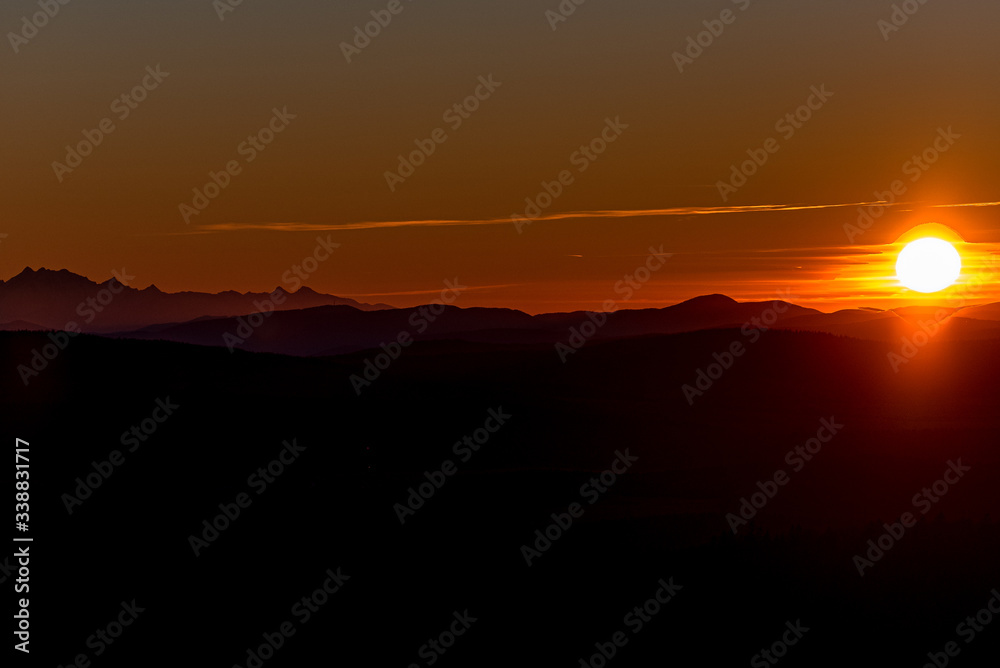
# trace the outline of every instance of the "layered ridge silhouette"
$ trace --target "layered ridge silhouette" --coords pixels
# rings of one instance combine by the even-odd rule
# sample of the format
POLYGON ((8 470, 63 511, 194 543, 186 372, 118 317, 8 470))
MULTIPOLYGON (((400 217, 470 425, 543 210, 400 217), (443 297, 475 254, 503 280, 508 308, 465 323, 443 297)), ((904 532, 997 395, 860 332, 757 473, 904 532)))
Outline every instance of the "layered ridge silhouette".
POLYGON ((946 341, 1000 340, 1000 303, 962 308, 906 307, 889 310, 849 309, 828 313, 782 301, 738 302, 724 295, 706 295, 664 308, 624 309, 605 314, 583 311, 534 315, 511 309, 424 305, 400 310, 384 304, 366 304, 301 288, 275 306, 266 293, 164 293, 152 287, 142 290, 126 288, 98 312, 86 302, 110 283, 99 284, 67 271, 27 270, 0 285, 0 329, 19 330, 63 329, 69 321, 78 322, 85 331, 125 338, 153 339, 300 356, 334 355, 375 348, 397 339, 402 332, 417 340, 450 340, 485 343, 575 345, 587 340, 602 340, 723 328, 775 329, 827 333, 861 339, 896 343, 922 333, 946 341), (266 301, 277 308, 257 315, 266 301))
POLYGON ((268 293, 226 291, 219 293, 186 292, 166 293, 152 285, 142 290, 122 285, 116 277, 99 283, 66 270, 33 269, 29 267, 10 279, 0 282, 0 329, 62 329, 74 321, 84 332, 104 332, 143 327, 155 324, 188 321, 203 317, 236 316, 251 313, 260 308, 255 303, 270 301, 277 310, 297 309, 326 305, 347 305, 363 311, 393 308, 385 304, 366 304, 351 299, 321 294, 306 287, 286 293, 283 303, 275 304, 268 293))

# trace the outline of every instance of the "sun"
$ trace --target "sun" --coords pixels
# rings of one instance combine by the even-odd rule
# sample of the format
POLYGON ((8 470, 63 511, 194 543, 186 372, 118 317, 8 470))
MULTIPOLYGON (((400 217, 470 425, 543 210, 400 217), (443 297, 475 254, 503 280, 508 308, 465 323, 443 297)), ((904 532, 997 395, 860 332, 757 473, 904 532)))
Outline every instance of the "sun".
POLYGON ((897 279, 906 287, 919 293, 931 293, 940 291, 954 284, 961 274, 962 262, 959 252, 950 242, 934 237, 924 237, 908 243, 899 254, 896 265, 897 279))

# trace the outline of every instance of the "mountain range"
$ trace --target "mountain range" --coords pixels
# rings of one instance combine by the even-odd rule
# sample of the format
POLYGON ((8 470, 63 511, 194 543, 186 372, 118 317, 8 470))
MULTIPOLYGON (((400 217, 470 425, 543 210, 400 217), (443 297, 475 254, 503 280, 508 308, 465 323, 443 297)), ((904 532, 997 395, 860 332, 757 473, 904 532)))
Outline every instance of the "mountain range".
POLYGON ((890 310, 848 309, 827 313, 782 301, 738 302, 724 295, 706 295, 664 308, 622 309, 609 314, 584 311, 530 315, 519 310, 426 305, 412 308, 394 308, 385 304, 367 304, 302 288, 286 294, 286 299, 265 316, 254 316, 265 302, 273 303, 268 293, 165 293, 152 286, 142 290, 96 282, 65 270, 26 270, 0 285, 0 330, 64 329, 72 321, 83 331, 121 338, 163 340, 252 351, 307 356, 335 355, 376 348, 397 340, 452 340, 496 344, 564 344, 575 348, 590 340, 604 340, 725 328, 740 329, 744 337, 754 337, 753 330, 775 329, 826 333, 860 339, 895 343, 920 337, 920 332, 943 341, 1000 340, 1000 303, 961 308, 905 307, 890 310), (109 299, 110 286, 120 290, 109 299))
MULTIPOLYGON (((182 616, 198 636, 237 638, 277 627, 298 592, 314 592, 328 570, 342 564, 348 580, 340 613, 331 601, 308 630, 280 649, 297 666, 329 650, 329 627, 363 647, 388 646, 386 664, 409 665, 426 637, 421 627, 390 647, 379 619, 388 600, 446 621, 457 608, 483 619, 457 650, 502 658, 494 663, 454 655, 453 665, 521 665, 525 632, 535 665, 573 665, 566 648, 587 648, 622 627, 622 615, 655 594, 659 579, 676 577, 683 590, 640 639, 614 666, 657 665, 677 655, 678 637, 694 649, 685 664, 702 664, 705 647, 719 646, 719 665, 740 665, 790 617, 843 642, 803 644, 796 656, 808 667, 923 665, 927 642, 984 605, 1000 553, 997 418, 998 305, 941 311, 918 307, 826 313, 780 301, 740 303, 722 295, 701 296, 666 308, 533 315, 508 309, 324 304, 288 310, 253 317, 253 295, 201 295, 212 311, 186 306, 185 319, 169 320, 154 305, 184 298, 149 289, 116 294, 111 303, 137 309, 98 312, 91 325, 139 324, 78 337, 59 354, 45 331, 0 331, 0 355, 10 363, 0 378, 0 418, 10 434, 31 444, 33 514, 51 548, 35 556, 46 599, 89 601, 108 591, 132 597, 162 619, 182 616), (362 391, 356 383, 403 332, 418 340, 362 391), (902 332, 918 345, 922 326, 936 344, 896 365, 902 332), (861 574, 854 558, 899 535, 861 574), (264 571, 282 578, 248 596, 247 583, 264 571), (718 611, 739 622, 719 641, 718 611), (579 350, 563 365, 552 346, 560 343, 579 350), (287 354, 229 354, 226 334, 244 350, 287 354), (737 360, 722 357, 739 341, 749 350, 737 360), (894 525, 905 511, 920 515, 915 526, 894 525), (613 467, 620 453, 635 463, 619 475, 613 467), (288 464, 286 441, 305 453, 288 464), (242 315, 211 315, 219 308, 243 309, 242 315), (68 494, 84 501, 68 513, 68 494), (194 552, 192 536, 210 538, 194 552), (935 503, 916 506, 933 489, 935 503)), ((110 288, 64 272, 35 272, 0 285, 7 322, 78 320, 74 304, 110 288)), ((986 636, 962 652, 967 665, 994 665, 997 646, 986 636)), ((239 661, 243 640, 207 650, 204 661, 227 666, 239 661)), ((70 657, 93 627, 85 619, 53 655, 70 657)), ((168 647, 174 626, 149 623, 142 631, 168 647)))
POLYGON ((362 311, 368 311, 393 308, 385 304, 364 304, 351 299, 322 294, 305 287, 293 292, 282 291, 286 296, 282 304, 276 304, 269 293, 227 291, 218 293, 187 292, 171 293, 162 292, 154 284, 141 290, 122 284, 116 277, 100 283, 66 270, 33 269, 29 267, 6 281, 0 281, 0 329, 13 330, 65 329, 69 323, 77 323, 81 331, 93 333, 111 332, 168 322, 182 322, 204 317, 222 317, 244 315, 258 310, 255 302, 271 301, 278 311, 329 305, 346 305, 362 311))

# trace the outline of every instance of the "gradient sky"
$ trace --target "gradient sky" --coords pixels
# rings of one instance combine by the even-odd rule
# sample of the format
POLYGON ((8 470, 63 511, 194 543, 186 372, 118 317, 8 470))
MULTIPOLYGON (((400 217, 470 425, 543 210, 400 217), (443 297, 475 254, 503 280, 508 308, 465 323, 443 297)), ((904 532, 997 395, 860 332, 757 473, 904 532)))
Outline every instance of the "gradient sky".
MULTIPOLYGON (((673 254, 626 306, 664 305, 714 291, 745 300, 793 294, 798 303, 822 307, 897 305, 911 299, 887 274, 896 238, 918 224, 940 221, 970 242, 962 250, 973 272, 1000 249, 1000 207, 940 206, 1000 202, 995 176, 1000 147, 1000 92, 995 86, 1000 5, 988 0, 930 0, 885 40, 877 22, 891 16, 893 2, 792 0, 701 1, 589 0, 554 31, 545 15, 559 0, 402 1, 403 10, 348 64, 340 47, 388 1, 245 0, 221 21, 211 0, 78 0, 67 5, 15 53, 8 34, 0 53, 4 86, 0 234, 0 279, 29 266, 67 269, 101 280, 125 266, 140 288, 153 283, 163 290, 268 290, 280 285, 283 273, 313 251, 319 234, 342 245, 307 281, 315 290, 405 306, 429 300, 452 277, 471 287, 455 305, 509 306, 533 312, 597 307, 615 295, 614 283, 643 263, 650 246, 673 254), (243 169, 205 211, 186 224, 177 207, 234 158, 243 169), (539 220, 518 232, 509 217, 567 168, 575 179, 539 220), (440 126, 449 139, 392 193, 383 174, 440 126), (60 183, 51 164, 108 116, 117 127, 60 183), (861 236, 850 239, 844 228, 858 219, 857 203, 871 203, 898 178, 906 183, 906 193, 861 236), (715 184, 773 136, 781 148, 725 202, 715 184), (672 55, 728 8, 737 19, 681 74, 672 55), (236 148, 283 107, 297 117, 249 164, 236 148), (443 120, 444 111, 474 92, 479 77, 492 75, 501 86, 455 131, 443 120), (572 164, 572 153, 599 135, 609 117, 629 126, 584 173, 572 164), (110 106, 157 65, 170 74, 122 121, 110 106), (823 86, 834 95, 789 139, 774 124, 823 86), (915 183, 903 165, 933 144, 941 127, 961 135, 915 183), (597 216, 564 216, 577 212, 614 212, 597 216)), ((0 29, 17 32, 38 6, 30 0, 7 0, 0 9, 0 29)), ((992 283, 975 289, 974 300, 1000 299, 992 283)))

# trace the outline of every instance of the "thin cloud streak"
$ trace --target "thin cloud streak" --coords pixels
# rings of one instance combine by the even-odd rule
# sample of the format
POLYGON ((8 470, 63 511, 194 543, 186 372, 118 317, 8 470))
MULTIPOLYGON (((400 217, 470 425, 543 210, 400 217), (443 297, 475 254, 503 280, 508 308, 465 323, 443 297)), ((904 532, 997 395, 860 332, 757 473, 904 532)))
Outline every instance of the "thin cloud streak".
MULTIPOLYGON (((203 225, 189 231, 173 233, 181 235, 244 231, 307 232, 326 231, 351 231, 408 227, 444 227, 512 224, 516 220, 535 222, 556 221, 579 219, 618 219, 665 216, 672 217, 814 210, 872 206, 904 206, 912 203, 900 202, 892 204, 882 201, 811 205, 789 204, 701 207, 680 207, 657 209, 583 211, 550 213, 541 215, 533 219, 527 219, 516 216, 512 217, 476 219, 440 219, 393 221, 373 221, 333 224, 315 224, 298 222, 222 223, 203 225)), ((1000 202, 933 204, 932 208, 986 207, 1000 206, 1000 202)))
POLYGON ((933 208, 948 208, 971 207, 983 207, 1000 206, 1000 202, 984 202, 982 203, 971 203, 949 204, 945 204, 933 205, 933 208))
MULTIPOLYGON (((514 217, 475 219, 440 219, 397 221, 374 221, 336 224, 315 224, 298 222, 242 223, 221 223, 200 226, 190 231, 176 234, 201 234, 215 232, 256 231, 299 232, 334 231, 346 231, 408 227, 439 227, 513 224, 514 220, 530 220, 514 216, 514 217)), ((577 211, 542 214, 529 222, 581 219, 616 219, 665 216, 670 217, 812 210, 878 205, 885 202, 857 202, 849 203, 810 205, 791 204, 700 207, 681 207, 658 209, 577 211)))

